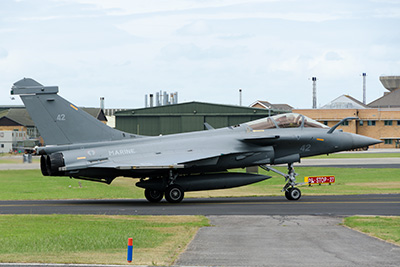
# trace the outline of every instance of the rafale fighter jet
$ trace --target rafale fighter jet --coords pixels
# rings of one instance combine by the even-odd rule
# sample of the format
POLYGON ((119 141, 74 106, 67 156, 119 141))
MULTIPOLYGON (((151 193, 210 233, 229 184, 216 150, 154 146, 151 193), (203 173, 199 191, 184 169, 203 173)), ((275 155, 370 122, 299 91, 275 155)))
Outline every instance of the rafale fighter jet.
POLYGON ((194 191, 230 188, 255 183, 272 177, 265 175, 235 172, 230 172, 226 170, 254 166, 259 166, 264 169, 274 171, 282 175, 287 180, 282 190, 288 200, 300 200, 301 193, 297 186, 293 164, 303 157, 325 154, 369 146, 382 142, 368 137, 334 130, 344 121, 352 118, 346 118, 332 128, 328 127, 300 114, 289 113, 265 118, 225 128, 215 129, 206 124, 209 130, 160 136, 143 136, 131 134, 110 128, 71 103, 59 96, 57 86, 45 86, 29 78, 25 78, 12 85, 11 94, 20 96, 47 146, 36 148, 36 153, 41 155, 40 165, 43 176, 68 176, 72 178, 102 182, 109 184, 118 176, 140 178, 136 185, 144 189, 146 199, 151 202, 160 202, 164 196, 168 202, 177 203, 182 201, 185 191, 194 191), (268 165, 288 164, 288 174, 281 173, 268 165))

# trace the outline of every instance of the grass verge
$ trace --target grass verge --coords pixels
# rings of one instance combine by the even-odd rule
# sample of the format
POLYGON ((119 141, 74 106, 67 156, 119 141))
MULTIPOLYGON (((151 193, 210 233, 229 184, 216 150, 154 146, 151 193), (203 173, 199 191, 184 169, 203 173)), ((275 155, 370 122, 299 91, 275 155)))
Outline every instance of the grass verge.
POLYGON ((352 217, 348 217, 344 219, 344 225, 351 228, 367 234, 395 244, 400 246, 400 216, 389 217, 383 216, 354 216, 352 217))
POLYGON ((209 226, 208 220, 202 216, 115 216, 93 215, 0 215, 0 262, 26 262, 57 263, 116 264, 126 264, 127 241, 130 236, 134 239, 134 257, 133 264, 140 265, 171 265, 186 247, 200 227, 209 226))
POLYGON ((400 150, 399 153, 339 153, 326 155, 322 155, 310 157, 308 158, 312 159, 317 159, 336 158, 396 158, 400 157, 400 150))
MULTIPOLYGON (((387 194, 400 193, 400 169, 371 169, 359 168, 355 169, 351 168, 337 168, 315 167, 298 167, 294 170, 298 173, 297 182, 304 182, 304 177, 309 176, 313 176, 334 175, 336 179, 335 183, 331 185, 326 185, 300 186, 303 195, 341 195, 364 194, 387 194)), ((189 197, 219 197, 242 196, 283 196, 281 190, 285 182, 283 177, 273 172, 268 172, 261 169, 258 173, 272 176, 272 178, 261 182, 243 187, 229 189, 198 192, 189 192, 185 195, 189 197)), ((286 174, 287 170, 285 167, 275 167, 286 174)))
POLYGON ((42 176, 40 170, 4 170, 0 172, 0 200, 32 200, 55 199, 95 199, 118 198, 143 198, 143 189, 138 188, 134 185, 138 180, 127 178, 118 178, 110 185, 95 182, 73 179, 66 177, 54 177, 42 176))
MULTIPOLYGON (((27 200, 58 199, 103 199, 124 198, 131 199, 144 198, 143 190, 134 186, 138 179, 124 178, 118 178, 110 185, 94 182, 71 179, 67 177, 46 177, 42 176, 39 170, 5 170, 0 172, 0 200, 27 200)), ((332 185, 315 185, 311 187, 305 186, 301 186, 302 193, 306 195, 330 195, 363 194, 381 194, 400 193, 400 169, 364 169, 308 167, 297 167, 295 171, 299 174, 297 178, 299 182, 303 182, 304 176, 335 175, 336 179, 336 183, 332 185)), ((230 189, 193 192, 187 192, 185 197, 227 197, 250 196, 279 196, 284 194, 281 191, 284 184, 284 179, 280 176, 272 172, 267 172, 262 170, 260 173, 272 176, 273 178, 254 184, 242 187, 230 189)), ((286 173, 286 168, 282 167, 276 168, 286 173)))
MULTIPOLYGON (((1 154, 0 152, 0 164, 19 164, 23 163, 23 154, 15 155, 5 154, 1 154)), ((40 161, 40 157, 38 156, 33 156, 32 161, 34 163, 39 163, 40 161)))

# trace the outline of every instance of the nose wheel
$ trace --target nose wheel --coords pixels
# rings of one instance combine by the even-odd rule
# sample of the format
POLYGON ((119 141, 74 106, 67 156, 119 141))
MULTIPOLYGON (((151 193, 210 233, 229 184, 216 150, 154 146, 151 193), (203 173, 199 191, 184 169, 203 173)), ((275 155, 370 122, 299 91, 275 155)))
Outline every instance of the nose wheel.
POLYGON ((292 188, 288 188, 285 192, 285 197, 289 200, 299 200, 301 197, 301 193, 300 189, 299 189, 295 187, 290 187, 292 188))
POLYGON ((296 178, 295 178, 298 174, 294 172, 294 170, 293 163, 288 163, 288 174, 286 174, 268 166, 264 165, 260 165, 261 168, 268 171, 272 171, 278 174, 283 176, 285 179, 286 183, 282 190, 284 193, 285 191, 285 197, 289 200, 299 200, 301 197, 301 190, 294 186, 299 185, 301 185, 301 183, 296 183, 296 178))

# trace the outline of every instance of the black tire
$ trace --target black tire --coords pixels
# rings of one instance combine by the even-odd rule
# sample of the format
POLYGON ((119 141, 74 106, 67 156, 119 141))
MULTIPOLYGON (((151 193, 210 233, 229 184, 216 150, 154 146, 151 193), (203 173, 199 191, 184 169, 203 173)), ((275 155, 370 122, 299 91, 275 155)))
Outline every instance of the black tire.
POLYGON ((288 200, 292 200, 289 192, 291 189, 292 188, 288 188, 285 192, 285 196, 287 199, 288 200))
POLYGON ((149 202, 156 203, 160 202, 162 200, 163 196, 164 195, 162 191, 147 189, 145 189, 144 193, 146 198, 149 202))
POLYGON ((179 203, 183 200, 184 196, 184 192, 183 190, 179 185, 173 184, 166 189, 165 194, 165 198, 168 202, 173 203, 179 203))
POLYGON ((301 198, 301 193, 300 189, 299 189, 295 187, 291 188, 289 188, 285 193, 286 198, 289 200, 297 201, 298 200, 301 198))

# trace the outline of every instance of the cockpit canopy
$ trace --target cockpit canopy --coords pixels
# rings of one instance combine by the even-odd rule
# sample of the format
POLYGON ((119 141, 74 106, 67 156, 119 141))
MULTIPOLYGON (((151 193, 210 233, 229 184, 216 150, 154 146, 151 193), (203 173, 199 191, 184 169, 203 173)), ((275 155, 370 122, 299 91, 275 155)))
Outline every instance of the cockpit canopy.
POLYGON ((295 113, 288 113, 284 114, 281 114, 253 121, 246 123, 252 130, 261 130, 277 128, 304 128, 302 127, 311 128, 324 128, 329 129, 329 127, 314 120, 303 115, 295 113))

